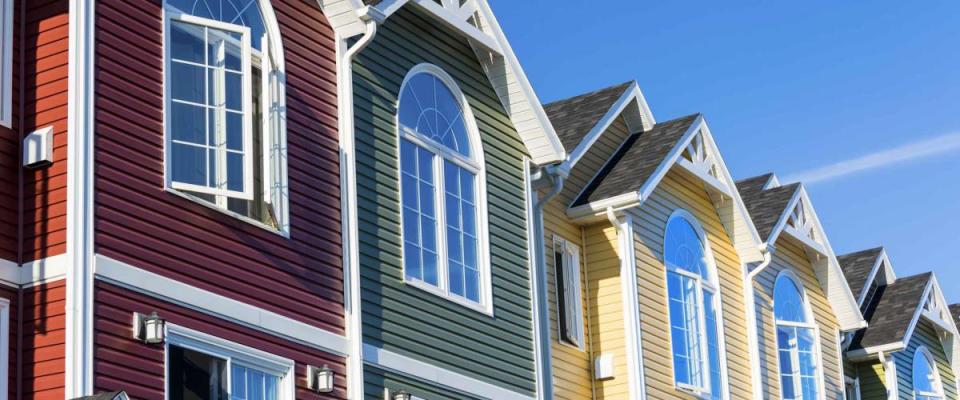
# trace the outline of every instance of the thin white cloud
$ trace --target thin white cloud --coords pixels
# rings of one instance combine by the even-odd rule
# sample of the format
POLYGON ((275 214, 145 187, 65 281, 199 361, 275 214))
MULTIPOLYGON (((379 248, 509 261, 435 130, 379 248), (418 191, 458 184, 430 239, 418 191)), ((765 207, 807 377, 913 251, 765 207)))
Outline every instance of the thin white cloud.
POLYGON ((891 149, 881 151, 820 167, 799 172, 787 177, 784 181, 789 182, 802 182, 806 184, 811 184, 838 179, 853 174, 884 167, 908 161, 960 150, 960 133, 952 133, 902 145, 891 149))

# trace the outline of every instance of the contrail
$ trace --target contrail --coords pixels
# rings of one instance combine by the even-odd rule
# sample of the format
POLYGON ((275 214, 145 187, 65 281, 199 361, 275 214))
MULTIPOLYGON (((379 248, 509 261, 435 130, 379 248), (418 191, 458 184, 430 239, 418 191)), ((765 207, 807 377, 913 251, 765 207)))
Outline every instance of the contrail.
POLYGON ((879 168, 911 160, 918 159, 960 150, 960 133, 952 133, 902 145, 891 149, 880 151, 855 158, 834 163, 829 165, 795 173, 783 180, 786 182, 803 182, 807 185, 841 178, 856 173, 879 168))

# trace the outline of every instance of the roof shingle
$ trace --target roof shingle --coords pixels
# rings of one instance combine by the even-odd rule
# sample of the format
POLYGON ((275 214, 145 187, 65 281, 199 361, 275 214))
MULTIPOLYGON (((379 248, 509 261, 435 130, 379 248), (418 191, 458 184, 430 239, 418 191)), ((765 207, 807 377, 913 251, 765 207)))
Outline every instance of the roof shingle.
POLYGON ((584 138, 609 110, 614 104, 634 82, 630 81, 588 93, 549 103, 544 106, 545 111, 564 147, 568 152, 577 147, 584 138))
POLYGON ((868 327, 857 332, 851 345, 852 350, 862 349, 894 343, 902 341, 917 309, 921 305, 923 292, 932 276, 930 272, 898 279, 893 283, 879 289, 873 300, 866 310, 865 317, 868 322, 868 327))
POLYGON ((837 258, 850 288, 855 297, 859 298, 869 276, 873 268, 876 264, 877 259, 883 252, 883 247, 879 247, 838 256, 837 258))
POLYGON ((774 228, 786 211, 790 201, 800 187, 798 183, 770 188, 763 191, 763 186, 769 181, 770 173, 756 177, 746 179, 736 182, 736 186, 761 239, 765 241, 769 239, 774 228))
POLYGON ((573 207, 637 191, 648 181, 683 136, 700 116, 699 113, 657 124, 648 131, 632 135, 625 141, 623 146, 607 163, 588 185, 579 198, 574 201, 573 207))

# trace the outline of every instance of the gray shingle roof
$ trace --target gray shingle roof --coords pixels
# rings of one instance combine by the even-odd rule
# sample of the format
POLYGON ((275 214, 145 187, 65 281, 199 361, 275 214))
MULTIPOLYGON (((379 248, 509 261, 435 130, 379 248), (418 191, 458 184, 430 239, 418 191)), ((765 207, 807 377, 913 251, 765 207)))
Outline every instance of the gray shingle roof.
POLYGON ((574 207, 632 192, 637 192, 655 172, 683 136, 700 116, 699 113, 657 124, 648 131, 630 136, 619 151, 612 157, 593 180, 587 186, 579 198, 573 202, 574 207))
POLYGON ((883 251, 883 247, 879 247, 838 256, 837 258, 850 288, 855 297, 859 298, 871 271, 876 263, 877 259, 883 251))
POLYGON ((922 294, 933 274, 929 272, 904 278, 899 278, 895 282, 880 289, 871 304, 867 307, 865 318, 868 322, 868 327, 856 333, 850 349, 855 350, 894 343, 903 340, 912 319, 918 307, 922 305, 922 294))
POLYGON ((576 148, 584 138, 609 110, 614 104, 634 82, 630 81, 588 93, 553 102, 544 106, 545 111, 556 131, 565 149, 569 152, 576 148))
POLYGON ((950 312, 954 319, 955 324, 957 324, 959 328, 960 326, 960 304, 954 304, 949 306, 949 308, 950 312))
POLYGON ((787 209, 788 204, 800 187, 798 183, 763 190, 763 186, 770 179, 770 174, 737 181, 736 186, 762 240, 768 240, 775 226, 787 209))

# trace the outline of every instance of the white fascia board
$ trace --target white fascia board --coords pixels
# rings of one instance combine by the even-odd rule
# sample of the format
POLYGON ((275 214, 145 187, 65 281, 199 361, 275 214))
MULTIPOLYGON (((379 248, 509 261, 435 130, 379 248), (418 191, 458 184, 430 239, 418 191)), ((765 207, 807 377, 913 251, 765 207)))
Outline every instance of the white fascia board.
POLYGON ((638 206, 642 203, 642 199, 636 191, 624 194, 568 209, 566 213, 568 218, 575 222, 583 222, 592 221, 601 218, 606 218, 606 211, 611 208, 615 211, 619 211, 638 206))
POLYGON ((483 398, 503 400, 534 400, 534 397, 515 392, 492 384, 394 352, 368 344, 364 344, 363 349, 365 363, 374 367, 402 375, 436 386, 447 388, 465 395, 473 397, 477 396, 483 398))
POLYGON ((94 268, 96 277, 110 283, 159 299, 215 317, 234 322, 281 338, 343 357, 349 356, 349 341, 345 337, 310 325, 276 313, 159 275, 102 255, 96 255, 94 268))
MULTIPOLYGON (((608 129, 619 116, 624 113, 636 113, 637 117, 641 119, 645 131, 651 129, 655 124, 655 120, 637 83, 633 82, 631 86, 625 90, 620 97, 610 108, 607 112, 568 156, 561 167, 567 171, 571 170, 608 129), (628 108, 635 100, 638 106, 636 109, 628 108)), ((631 135, 637 132, 630 132, 631 135)))
POLYGON ((906 343, 902 341, 895 342, 886 344, 862 349, 853 350, 846 353, 846 357, 852 361, 857 362, 869 360, 878 358, 881 354, 899 351, 906 348, 906 343))

